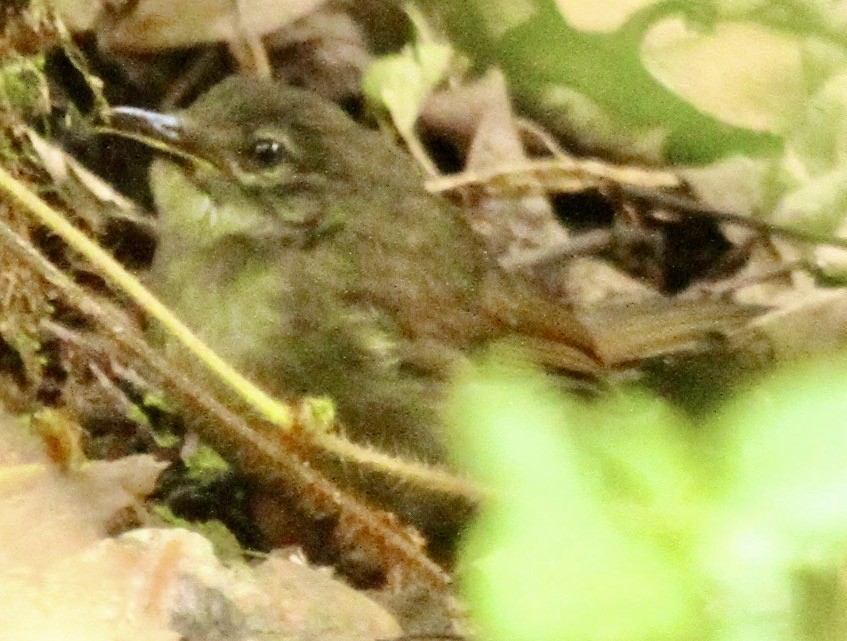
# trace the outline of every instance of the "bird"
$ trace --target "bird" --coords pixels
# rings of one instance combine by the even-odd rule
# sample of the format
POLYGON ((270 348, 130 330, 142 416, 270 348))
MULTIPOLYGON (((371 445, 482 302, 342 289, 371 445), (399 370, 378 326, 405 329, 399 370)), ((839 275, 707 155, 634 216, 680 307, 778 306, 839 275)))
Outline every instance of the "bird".
MULTIPOLYGON (((594 363, 596 342, 570 308, 537 292, 526 279, 502 269, 470 227, 459 206, 424 189, 422 175, 410 156, 386 136, 357 122, 336 105, 312 92, 273 81, 233 76, 217 84, 182 111, 164 114, 128 106, 112 109, 115 127, 156 140, 165 152, 152 163, 148 177, 158 216, 158 240, 149 277, 158 296, 220 355, 268 391, 281 397, 324 396, 332 398, 347 438, 392 454, 438 465, 446 460, 446 430, 441 413, 450 378, 468 358, 501 339, 535 336, 524 344, 566 363, 594 363)), ((396 499, 399 489, 359 483, 359 490, 427 532, 440 529, 446 513, 419 499, 396 499)), ((704 326, 691 330, 706 333, 736 313, 718 305, 704 326)))

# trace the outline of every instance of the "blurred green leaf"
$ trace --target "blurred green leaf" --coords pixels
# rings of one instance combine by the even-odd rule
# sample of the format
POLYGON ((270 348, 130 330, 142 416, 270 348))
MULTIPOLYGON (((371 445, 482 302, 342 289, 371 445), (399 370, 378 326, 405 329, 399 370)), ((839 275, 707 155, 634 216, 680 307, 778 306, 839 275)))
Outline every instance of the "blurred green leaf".
POLYGON ((701 111, 723 123, 741 128, 781 135, 796 118, 807 96, 803 65, 801 39, 787 32, 749 21, 718 22, 706 32, 688 28, 681 20, 670 20, 658 25, 647 34, 642 46, 643 64, 657 80, 701 111))
POLYGON ((199 443, 193 453, 184 460, 186 467, 186 478, 199 483, 209 482, 219 477, 223 473, 230 471, 230 465, 211 447, 204 443, 199 443))
POLYGON ((709 423, 694 426, 661 401, 643 393, 619 392, 591 403, 563 395, 535 371, 490 363, 468 371, 456 386, 449 406, 456 458, 497 493, 468 534, 461 551, 465 571, 462 586, 487 639, 711 639, 753 641, 814 641, 847 636, 847 593, 841 579, 847 547, 847 357, 784 371, 741 393, 709 423))
POLYGON ((723 449, 726 460, 731 462, 732 492, 723 499, 724 509, 733 511, 731 518, 757 524, 787 542, 795 559, 831 563, 847 559, 847 361, 839 359, 828 362, 815 362, 800 368, 792 368, 740 397, 730 405, 718 421, 719 428, 728 433, 723 449))
POLYGON ((408 10, 415 28, 417 41, 408 45, 399 53, 380 57, 366 70, 362 80, 363 90, 370 103, 386 109, 390 114, 395 125, 404 137, 411 134, 423 103, 437 85, 444 80, 453 54, 451 47, 447 44, 437 41, 428 29, 422 16, 412 7, 408 10))
POLYGON ((714 584, 721 607, 715 610, 723 638, 787 639, 837 639, 847 634, 847 595, 839 577, 847 555, 847 362, 841 358, 788 369, 735 398, 716 420, 712 429, 723 437, 717 442, 726 465, 720 471, 728 476, 726 490, 714 507, 713 528, 704 528, 701 563, 714 584))
POLYGON ((666 152, 675 161, 707 161, 734 151, 756 152, 778 148, 781 141, 776 135, 729 124, 703 112, 668 88, 652 75, 642 60, 641 49, 645 33, 662 19, 680 15, 703 28, 710 28, 718 15, 708 1, 685 2, 661 0, 630 14, 628 20, 615 31, 604 33, 579 30, 565 20, 556 2, 549 0, 536 0, 512 3, 508 12, 498 3, 481 0, 463 0, 449 5, 429 3, 446 18, 454 39, 481 64, 494 63, 504 70, 512 86, 529 110, 539 107, 538 98, 546 95, 542 109, 546 112, 568 106, 551 103, 549 97, 562 87, 580 93, 625 127, 635 130, 663 126, 667 132, 666 152))
POLYGON ((808 102, 801 118, 789 137, 785 154, 781 161, 777 189, 782 191, 782 199, 773 217, 779 223, 819 232, 834 233, 847 216, 847 73, 842 73, 829 80, 808 102))
MULTIPOLYGON (((690 589, 686 564, 646 536, 643 527, 612 508, 606 478, 592 469, 596 464, 573 436, 575 431, 593 427, 589 412, 578 403, 563 400, 535 374, 489 365, 470 374, 457 388, 450 407, 457 432, 456 453, 480 478, 498 489, 497 501, 485 511, 464 542, 463 558, 473 566, 462 583, 486 638, 509 640, 653 639, 690 634, 698 601, 690 589)), ((641 470, 633 474, 649 486, 662 487, 664 471, 654 476, 641 470)))

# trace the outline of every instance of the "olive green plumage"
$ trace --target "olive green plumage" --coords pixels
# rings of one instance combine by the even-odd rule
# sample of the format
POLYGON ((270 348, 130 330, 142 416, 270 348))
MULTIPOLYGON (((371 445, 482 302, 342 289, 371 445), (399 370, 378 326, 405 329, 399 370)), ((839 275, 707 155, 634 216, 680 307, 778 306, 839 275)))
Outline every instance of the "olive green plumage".
MULTIPOLYGON (((335 105, 309 92, 266 81, 230 77, 177 115, 161 115, 130 108, 114 110, 135 130, 168 143, 172 153, 153 162, 151 185, 159 215, 160 235, 151 277, 159 296, 219 354, 272 393, 285 397, 328 395, 334 399, 349 437, 393 453, 428 461, 443 461, 444 453, 439 410, 447 379, 468 350, 502 336, 526 333, 524 347, 546 364, 588 372, 599 366, 672 351, 749 316, 749 312, 732 304, 664 301, 636 313, 627 307, 587 317, 543 298, 519 280, 502 273, 480 247, 455 206, 423 190, 421 176, 410 158, 384 137, 357 124, 335 105)), ((337 461, 320 461, 325 470, 363 489, 372 499, 396 511, 431 534, 451 533, 466 514, 467 505, 370 477, 337 461)))
POLYGON ((220 354, 272 392, 282 395, 331 395, 352 438, 429 461, 441 458, 437 411, 441 383, 461 351, 491 336, 492 324, 481 311, 481 285, 489 262, 452 205, 423 191, 421 177, 411 159, 378 133, 364 129, 332 104, 311 93, 269 82, 232 78, 213 88, 179 116, 178 146, 210 163, 161 158, 151 169, 151 184, 160 219, 160 240, 154 260, 153 281, 161 297, 220 354))

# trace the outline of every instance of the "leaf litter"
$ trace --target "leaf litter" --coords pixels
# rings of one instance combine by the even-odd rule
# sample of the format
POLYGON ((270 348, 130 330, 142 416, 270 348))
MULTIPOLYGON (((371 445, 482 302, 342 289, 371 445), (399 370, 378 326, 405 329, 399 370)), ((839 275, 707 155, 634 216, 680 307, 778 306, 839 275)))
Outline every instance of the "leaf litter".
MULTIPOLYGON (((464 204, 473 225, 499 258, 529 271, 539 287, 578 305, 601 357, 591 368, 631 373, 640 363, 655 357, 710 350, 712 340, 675 342, 674 302, 739 279, 729 296, 769 311, 752 323, 746 315, 730 330, 717 322, 718 339, 741 353, 764 338, 776 360, 843 345, 844 289, 825 287, 792 266, 807 267, 824 250, 775 241, 760 229, 739 231, 701 214, 707 233, 725 239, 727 249, 703 260, 707 268, 670 287, 675 263, 694 260, 669 240, 689 223, 661 202, 632 202, 617 187, 628 183, 650 190, 672 190, 714 209, 745 215, 770 210, 772 222, 793 223, 795 210, 835 234, 840 222, 839 153, 820 157, 801 124, 787 134, 785 155, 743 155, 734 166, 722 158, 708 168, 672 168, 624 162, 614 152, 608 160, 562 153, 542 124, 523 127, 506 89, 512 78, 492 71, 479 82, 470 124, 448 114, 467 113, 468 70, 447 40, 423 41, 419 15, 417 40, 397 58, 383 58, 384 76, 371 69, 369 97, 379 96, 405 142, 436 175, 427 184, 464 204), (639 337, 616 335, 615 328, 634 302, 652 301, 669 316, 645 315, 639 337), (414 92, 397 91, 389 66, 419 65, 414 92), (530 251, 554 248, 560 253, 553 261, 514 260, 530 251), (786 188, 779 194, 766 186, 776 171, 786 188), (573 249, 583 234, 595 233, 596 242, 573 249), (743 254, 729 261, 730 248, 743 254)), ((460 620, 450 602, 446 574, 425 557, 422 543, 389 516, 370 509, 309 471, 297 454, 304 445, 296 440, 270 443, 265 429, 217 404, 213 393, 183 380, 144 351, 139 312, 104 282, 101 275, 7 200, 2 220, 17 236, 3 235, 3 243, 24 243, 57 265, 69 280, 56 280, 21 252, 3 252, 0 363, 4 405, 18 413, 44 406, 67 408, 85 424, 97 412, 100 422, 130 424, 136 445, 147 427, 126 416, 136 406, 149 424, 180 426, 211 415, 231 427, 221 431, 199 429, 241 473, 253 468, 253 480, 282 476, 308 516, 317 521, 329 514, 338 521, 337 546, 382 559, 381 572, 399 593, 429 581, 442 604, 441 613, 423 621, 404 621, 406 632, 450 628, 460 620), (178 399, 185 416, 143 406, 144 393, 161 388, 178 399)), ((189 97, 236 66, 255 71, 265 61, 273 74, 274 44, 285 48, 287 61, 301 48, 305 59, 324 22, 308 22, 317 3, 306 3, 283 16, 275 2, 258 3, 248 22, 237 22, 227 10, 197 4, 210 22, 188 33, 180 18, 147 2, 106 16, 114 8, 92 2, 85 16, 74 3, 58 3, 80 44, 92 31, 97 43, 85 51, 98 75, 76 66, 87 89, 48 69, 35 95, 50 105, 22 110, 7 102, 3 117, 4 147, 14 173, 102 242, 116 219, 136 229, 122 232, 137 240, 151 224, 142 212, 143 190, 125 198, 95 174, 109 170, 95 161, 93 173, 57 147, 67 135, 51 113, 102 89, 107 97, 125 102, 158 73, 171 74, 157 87, 174 87, 183 77, 161 61, 177 46, 213 50, 221 42, 249 54, 212 66, 198 76, 197 86, 170 95, 189 97), (297 18, 296 33, 316 36, 284 38, 286 24, 297 18), (109 74, 129 60, 134 79, 109 74)), ((32 30, 42 44, 35 59, 65 62, 58 23, 36 12, 35 4, 9 19, 5 29, 32 30)), ((162 556, 150 563, 170 577, 181 554, 203 544, 183 534, 138 534, 162 556)), ((766 112, 742 119, 711 113, 708 120, 784 133, 789 118, 766 112)), ((310 78, 313 88, 331 97, 363 97, 329 74, 310 78)), ((837 78, 814 94, 830 112, 840 113, 837 78)), ((2 70, 11 75, 21 54, 6 42, 2 70)), ((101 550, 136 545, 138 539, 98 540, 101 550)), ((179 447, 151 448, 166 460, 180 462, 179 447)), ((202 584, 201 594, 218 604, 223 588, 202 584)), ((149 589, 161 595, 171 580, 155 576, 149 589)), ((232 625, 243 613, 207 625, 232 625)), ((190 628, 200 624, 183 612, 180 620, 190 628)), ((690 55, 715 55, 707 45, 690 55)), ((388 624, 378 636, 398 633, 388 624)), ((142 103, 155 104, 158 97, 148 94, 142 103)), ((213 561, 200 552, 200 567, 213 561)), ((839 131, 836 116, 826 124, 839 131)), ((408 34, 399 29, 396 45, 408 34)))

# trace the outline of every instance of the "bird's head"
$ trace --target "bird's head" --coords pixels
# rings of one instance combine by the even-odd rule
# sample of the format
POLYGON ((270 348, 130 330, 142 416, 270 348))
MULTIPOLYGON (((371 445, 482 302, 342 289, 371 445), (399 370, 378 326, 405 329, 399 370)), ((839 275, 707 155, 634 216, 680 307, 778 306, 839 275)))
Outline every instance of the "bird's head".
MULTIPOLYGON (((172 193, 159 194, 162 190, 181 191, 180 185, 209 200, 215 215, 203 214, 200 221, 215 227, 217 233, 229 233, 230 228, 243 230, 247 235, 263 235, 280 222, 292 225, 313 224, 316 217, 324 217, 333 203, 354 193, 366 196, 387 183, 393 188, 420 189, 420 177, 407 157, 381 135, 363 128, 332 103, 311 92, 272 82, 234 76, 215 86, 186 109, 175 113, 159 113, 131 107, 118 107, 112 110, 112 127, 120 133, 141 139, 166 153, 169 162, 154 165, 151 183, 161 214, 167 216, 172 193)), ((189 214, 198 212, 196 203, 189 214)))

